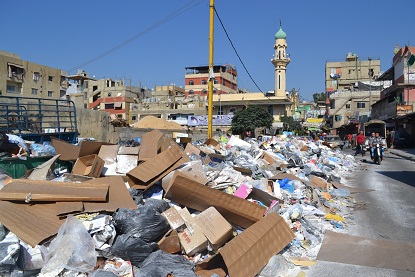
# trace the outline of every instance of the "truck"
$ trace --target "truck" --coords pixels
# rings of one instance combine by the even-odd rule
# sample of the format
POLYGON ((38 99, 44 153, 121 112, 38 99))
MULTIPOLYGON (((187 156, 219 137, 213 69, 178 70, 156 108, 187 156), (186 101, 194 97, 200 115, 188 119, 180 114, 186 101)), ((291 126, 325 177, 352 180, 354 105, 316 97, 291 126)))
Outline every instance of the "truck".
POLYGON ((33 98, 27 97, 5 96, 0 95, 0 132, 4 133, 17 135, 26 140, 38 143, 42 143, 46 141, 51 141, 51 137, 55 137, 70 143, 76 143, 78 134, 76 116, 76 109, 73 101, 68 100, 56 99, 33 98))

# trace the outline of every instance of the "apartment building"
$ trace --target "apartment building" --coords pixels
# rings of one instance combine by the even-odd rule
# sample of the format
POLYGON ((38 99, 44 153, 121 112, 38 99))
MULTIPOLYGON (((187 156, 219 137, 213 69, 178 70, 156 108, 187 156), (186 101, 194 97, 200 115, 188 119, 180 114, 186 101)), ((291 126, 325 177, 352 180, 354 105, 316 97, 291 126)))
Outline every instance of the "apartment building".
POLYGON ((65 96, 68 87, 67 72, 62 70, 20 59, 20 56, 18 55, 0 50, 0 95, 7 96, 27 97, 53 99, 58 99, 65 96))
POLYGON ((383 82, 391 82, 392 85, 382 90, 380 100, 373 105, 372 110, 373 118, 379 119, 385 121, 388 129, 394 130, 405 129, 412 137, 415 141, 415 67, 414 62, 415 46, 406 46, 396 50, 392 62, 392 66, 380 76, 379 75, 378 81, 383 82))
MULTIPOLYGON (((214 79, 213 84, 213 94, 230 94, 238 92, 237 73, 235 66, 227 64, 228 65, 213 65, 213 75, 214 79)), ((185 67, 185 95, 198 95, 207 96, 208 92, 208 84, 210 76, 209 70, 209 66, 197 66, 193 67, 185 67)))

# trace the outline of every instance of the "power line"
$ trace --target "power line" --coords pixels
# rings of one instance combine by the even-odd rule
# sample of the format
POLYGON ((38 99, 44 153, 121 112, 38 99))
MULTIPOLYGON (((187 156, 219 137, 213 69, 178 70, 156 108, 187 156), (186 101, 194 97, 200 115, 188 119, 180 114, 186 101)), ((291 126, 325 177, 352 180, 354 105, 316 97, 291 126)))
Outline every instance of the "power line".
POLYGON ((234 51, 242 65, 250 78, 255 85, 258 89, 261 92, 265 94, 259 87, 249 72, 241 58, 236 49, 221 19, 216 9, 217 8, 214 8, 216 15, 217 16, 224 31, 234 51))
POLYGON ((202 0, 200 0, 195 3, 193 3, 197 0, 193 0, 188 3, 179 9, 149 27, 143 31, 135 35, 129 39, 104 52, 85 62, 75 67, 71 68, 68 72, 71 72, 79 68, 81 68, 102 58, 108 55, 126 45, 130 43, 139 38, 145 34, 159 27, 183 13, 199 4, 202 0))

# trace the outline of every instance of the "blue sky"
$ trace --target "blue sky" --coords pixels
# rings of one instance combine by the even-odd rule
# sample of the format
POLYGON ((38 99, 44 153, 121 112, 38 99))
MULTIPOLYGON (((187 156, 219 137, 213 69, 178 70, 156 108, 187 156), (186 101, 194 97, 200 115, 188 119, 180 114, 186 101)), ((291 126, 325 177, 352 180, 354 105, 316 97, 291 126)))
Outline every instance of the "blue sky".
MULTIPOLYGON (((184 86, 184 67, 208 64, 209 8, 209 0, 128 0, 122 1, 94 0, 80 1, 32 0, 0 0, 0 49, 20 55, 22 59, 66 70, 80 67, 97 78, 131 79, 133 85, 148 86, 174 84, 184 86), (82 65, 133 37, 137 37, 129 43, 91 63, 82 65)), ((362 59, 372 58, 381 60, 381 70, 386 71, 391 65, 394 46, 415 45, 415 20, 413 0, 392 1, 388 0, 313 1, 305 0, 280 1, 274 0, 215 0, 216 9, 232 41, 249 72, 262 91, 274 90, 274 68, 270 61, 274 52, 273 46, 280 19, 287 36, 288 50, 292 60, 287 69, 287 90, 299 89, 302 99, 312 99, 312 93, 325 91, 324 75, 325 61, 343 61, 348 52, 354 52, 362 59)), ((215 15, 214 64, 233 64, 237 67, 239 87, 254 91, 258 90, 247 74, 230 44, 218 20, 215 15)))

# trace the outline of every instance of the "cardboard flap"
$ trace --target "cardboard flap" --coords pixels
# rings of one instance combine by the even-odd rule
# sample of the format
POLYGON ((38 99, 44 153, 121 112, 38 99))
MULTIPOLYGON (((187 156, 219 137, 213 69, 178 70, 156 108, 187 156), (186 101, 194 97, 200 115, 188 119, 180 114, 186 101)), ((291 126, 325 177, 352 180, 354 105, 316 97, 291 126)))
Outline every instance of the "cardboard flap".
POLYGON ((57 154, 61 154, 60 155, 59 159, 65 161, 75 161, 79 156, 80 150, 80 146, 78 146, 71 144, 67 142, 51 136, 51 140, 57 154))
POLYGON ((50 171, 53 171, 53 168, 56 161, 60 156, 60 154, 58 154, 44 163, 38 166, 32 170, 27 178, 27 179, 34 180, 46 180, 48 175, 50 171))
POLYGON ((220 150, 220 143, 214 139, 212 138, 210 138, 206 140, 204 144, 210 147, 211 147, 216 150, 220 150))
POLYGON ((175 168, 176 162, 182 158, 182 154, 179 147, 173 147, 161 153, 139 165, 127 173, 127 178, 130 185, 135 188, 142 189, 147 188, 166 175, 175 168))
MULTIPOLYGON (((196 274, 199 274, 199 270, 203 270, 206 274, 208 269, 217 269, 222 268, 229 276, 238 277, 254 276, 267 264, 271 257, 279 252, 295 238, 295 236, 282 217, 275 213, 271 213, 244 231, 221 248, 216 256, 221 256, 227 268, 223 268, 218 257, 212 257, 212 259, 203 262, 196 267, 196 274)), ((214 272, 210 270, 210 274, 204 276, 211 276, 214 272)))
POLYGON ((211 206, 215 207, 229 222, 240 226, 246 228, 250 226, 262 218, 266 210, 266 208, 246 200, 206 186, 201 184, 182 173, 176 171, 168 188, 167 188, 165 197, 179 204, 201 211, 203 211, 211 206))
POLYGON ((82 141, 80 144, 79 158, 80 157, 86 156, 94 154, 98 155, 101 147, 103 145, 113 145, 115 144, 105 142, 89 141, 82 141))
POLYGON ((153 130, 142 135, 139 156, 139 161, 145 161, 150 159, 156 156, 158 152, 159 147, 158 143, 159 139, 163 134, 158 130, 153 130))
POLYGON ((5 186, 0 192, 0 200, 10 200, 31 202, 38 201, 65 202, 94 201, 105 201, 108 193, 108 185, 101 186, 85 183, 72 183, 64 182, 42 181, 34 180, 14 179, 13 182, 5 186))

